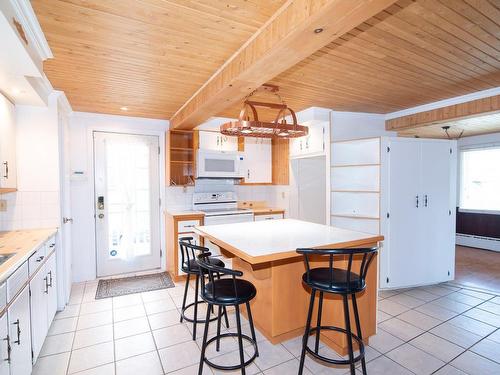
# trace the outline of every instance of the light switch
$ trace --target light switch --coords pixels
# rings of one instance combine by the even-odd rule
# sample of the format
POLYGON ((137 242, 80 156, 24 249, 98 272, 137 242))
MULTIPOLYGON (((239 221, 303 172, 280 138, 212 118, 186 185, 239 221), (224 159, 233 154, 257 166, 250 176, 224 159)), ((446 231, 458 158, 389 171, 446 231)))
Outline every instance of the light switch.
POLYGON ((0 211, 7 211, 7 201, 5 200, 0 200, 0 211))

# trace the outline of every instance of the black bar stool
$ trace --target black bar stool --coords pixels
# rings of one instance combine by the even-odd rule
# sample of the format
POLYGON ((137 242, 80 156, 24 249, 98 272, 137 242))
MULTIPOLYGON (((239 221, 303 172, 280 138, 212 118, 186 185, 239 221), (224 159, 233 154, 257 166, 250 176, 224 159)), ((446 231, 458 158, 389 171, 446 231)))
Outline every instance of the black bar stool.
MULTIPOLYGON (((205 323, 208 321, 204 319, 198 319, 198 305, 206 302, 198 300, 199 292, 200 278, 204 278, 201 274, 196 259, 197 252, 208 252, 207 248, 195 245, 192 243, 193 239, 192 237, 181 237, 179 240, 179 247, 181 251, 181 270, 187 274, 184 293, 180 319, 181 324, 184 320, 193 323, 193 340, 196 340, 196 331, 197 323, 205 323), (196 276, 195 295, 195 301, 187 305, 186 304, 190 278, 191 274, 196 276), (186 317, 185 311, 194 306, 194 312, 193 319, 186 317)), ((220 267, 225 267, 224 262, 216 258, 211 257, 207 260, 211 263, 220 267)), ((229 323, 225 307, 223 311, 225 318, 226 327, 229 328, 229 323)), ((217 315, 209 320, 212 321, 218 319, 217 315)), ((206 318, 209 319, 209 313, 206 318)))
POLYGON ((368 268, 378 250, 377 246, 372 248, 344 249, 297 249, 298 253, 304 255, 306 270, 302 277, 303 283, 311 288, 311 297, 303 340, 303 344, 298 374, 302 375, 306 352, 318 359, 331 364, 342 365, 349 365, 351 374, 355 375, 355 363, 361 360, 363 374, 367 374, 366 370, 365 351, 362 336, 356 297, 356 293, 363 291, 366 287, 366 276, 368 268), (319 354, 319 342, 321 330, 328 330, 340 332, 347 335, 349 359, 339 360, 328 358, 319 354), (322 309, 324 293, 329 293, 341 295, 343 300, 345 328, 321 325, 322 309), (329 257, 329 266, 311 269, 310 264, 311 257, 325 257, 329 257), (316 327, 310 328, 316 292, 319 291, 319 303, 316 327), (348 300, 349 294, 351 297, 357 331, 357 335, 352 333, 350 320, 348 300), (334 256, 340 256, 348 259, 347 269, 334 268, 334 256), (362 257, 358 274, 351 271, 354 256, 362 257), (311 333, 316 333, 314 350, 308 346, 308 340, 311 333), (354 358, 353 339, 357 342, 359 349, 359 355, 354 358))
POLYGON ((209 282, 205 283, 206 277, 201 277, 202 282, 201 297, 205 301, 211 306, 218 306, 218 313, 217 334, 207 341, 210 309, 207 309, 206 323, 204 333, 198 374, 202 375, 204 362, 214 368, 221 370, 234 370, 241 369, 241 373, 245 375, 245 368, 259 355, 254 326, 249 301, 253 299, 256 295, 256 289, 253 284, 248 281, 238 278, 244 274, 241 271, 233 270, 217 266, 210 262, 210 253, 202 252, 198 257, 198 263, 200 270, 200 275, 207 273, 209 282), (207 346, 216 340, 216 350, 219 351, 220 345, 220 339, 224 337, 237 337, 238 341, 240 360, 240 364, 229 366, 224 366, 218 365, 210 361, 206 358, 205 353, 207 346), (220 333, 221 317, 221 309, 227 306, 234 306, 236 315, 237 329, 237 333, 220 333), (245 304, 246 306, 252 337, 242 334, 241 326, 240 311, 239 305, 245 304), (243 340, 250 342, 254 348, 254 353, 252 357, 246 361, 244 360, 243 340), (227 276, 231 276, 227 278, 221 278, 218 276, 227 276))

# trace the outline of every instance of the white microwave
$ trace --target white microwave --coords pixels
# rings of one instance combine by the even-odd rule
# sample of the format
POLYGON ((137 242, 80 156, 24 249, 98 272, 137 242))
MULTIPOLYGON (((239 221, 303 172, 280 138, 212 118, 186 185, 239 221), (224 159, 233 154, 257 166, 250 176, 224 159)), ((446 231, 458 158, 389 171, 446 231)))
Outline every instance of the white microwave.
POLYGON ((243 178, 244 174, 242 166, 244 159, 243 153, 237 152, 212 151, 202 150, 198 150, 197 156, 196 175, 197 178, 243 178))

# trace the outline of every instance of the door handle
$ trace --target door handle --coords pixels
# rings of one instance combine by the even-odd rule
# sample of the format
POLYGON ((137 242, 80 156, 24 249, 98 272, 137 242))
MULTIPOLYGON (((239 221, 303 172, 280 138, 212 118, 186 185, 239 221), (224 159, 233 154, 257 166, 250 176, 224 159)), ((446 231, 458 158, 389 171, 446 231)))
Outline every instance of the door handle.
POLYGON ((416 195, 416 208, 420 207, 419 206, 419 197, 420 196, 416 195))
POLYGON ((12 324, 17 326, 17 340, 13 342, 19 345, 21 344, 20 336, 21 334, 20 323, 18 318, 16 321, 17 322, 12 323, 12 324))
POLYGON ((11 352, 10 337, 8 333, 7 336, 2 340, 7 341, 7 358, 3 360, 6 361, 10 364, 11 360, 11 352))

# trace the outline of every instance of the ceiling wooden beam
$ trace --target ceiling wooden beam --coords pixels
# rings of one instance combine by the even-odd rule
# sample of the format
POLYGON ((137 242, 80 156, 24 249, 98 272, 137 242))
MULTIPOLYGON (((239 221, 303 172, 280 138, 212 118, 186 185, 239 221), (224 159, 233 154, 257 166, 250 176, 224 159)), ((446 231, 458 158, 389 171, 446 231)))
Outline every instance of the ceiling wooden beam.
POLYGON ((449 122, 455 120, 460 120, 484 114, 498 112, 500 111, 500 95, 489 97, 444 107, 400 117, 386 120, 385 124, 386 130, 399 131, 413 129, 449 122))
POLYGON ((171 118, 171 128, 182 129, 192 129, 206 120, 240 101, 251 92, 276 76, 298 63, 329 43, 343 35, 396 2, 396 0, 289 0, 206 82, 200 88, 171 118))

